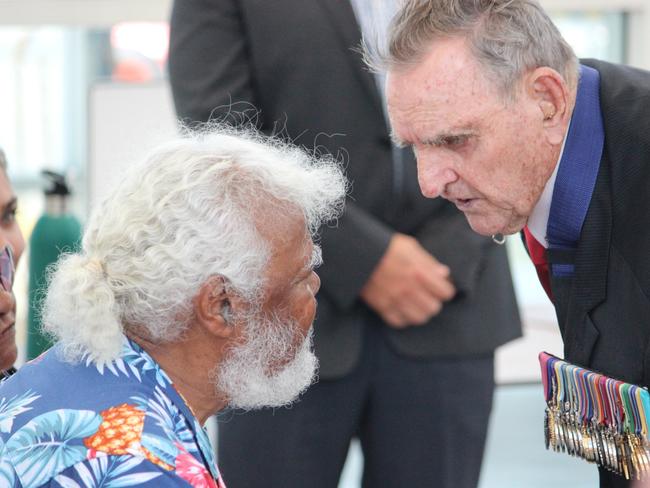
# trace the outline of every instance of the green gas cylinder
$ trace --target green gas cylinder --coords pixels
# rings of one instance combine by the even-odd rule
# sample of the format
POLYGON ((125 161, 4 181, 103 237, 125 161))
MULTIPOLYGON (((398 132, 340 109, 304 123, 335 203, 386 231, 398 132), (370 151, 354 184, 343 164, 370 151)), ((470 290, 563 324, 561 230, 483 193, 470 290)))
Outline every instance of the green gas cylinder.
POLYGON ((52 345, 49 338, 41 332, 40 308, 47 286, 46 268, 51 264, 56 262, 62 253, 75 252, 79 250, 81 235, 81 224, 69 211, 67 207, 70 192, 69 187, 64 176, 48 170, 42 172, 49 184, 45 191, 45 212, 39 219, 34 228, 29 241, 30 248, 29 255, 29 299, 28 322, 27 353, 28 359, 33 359, 52 345))

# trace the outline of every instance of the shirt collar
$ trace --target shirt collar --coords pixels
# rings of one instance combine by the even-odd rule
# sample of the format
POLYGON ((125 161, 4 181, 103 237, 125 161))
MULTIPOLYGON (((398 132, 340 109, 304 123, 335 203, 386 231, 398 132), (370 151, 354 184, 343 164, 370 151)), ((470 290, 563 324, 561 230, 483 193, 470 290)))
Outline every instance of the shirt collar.
POLYGON ((186 401, 174 386, 170 378, 154 359, 138 344, 125 336, 123 342, 123 346, 120 359, 130 366, 138 369, 142 377, 146 377, 158 385, 175 405, 186 419, 195 436, 197 444, 206 463, 214 479, 219 479, 220 475, 216 463, 215 454, 206 431, 201 425, 186 401))
MULTIPOLYGON (((385 0, 368 2, 368 0, 351 0, 352 7, 363 38, 379 45, 385 45, 386 41, 389 25, 393 17, 397 12, 398 8, 398 3, 394 0, 387 1, 385 0)), ((375 82, 383 103, 382 105, 386 122, 389 125, 388 111, 387 113, 385 86, 386 82, 386 73, 383 71, 379 71, 374 74, 375 82)))
POLYGON ((555 183, 557 175, 564 152, 568 132, 568 128, 564 138, 559 156, 553 172, 546 184, 540 198, 535 206, 528 219, 527 224, 528 229, 533 236, 544 248, 548 248, 549 244, 547 238, 547 228, 555 183))

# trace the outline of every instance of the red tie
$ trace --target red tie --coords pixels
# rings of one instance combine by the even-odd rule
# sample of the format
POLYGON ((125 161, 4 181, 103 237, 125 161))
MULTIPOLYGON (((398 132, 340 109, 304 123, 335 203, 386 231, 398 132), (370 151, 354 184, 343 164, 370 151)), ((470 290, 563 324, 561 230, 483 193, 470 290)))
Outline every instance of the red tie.
POLYGON ((529 230, 526 225, 523 229, 527 247, 532 261, 535 267, 541 284, 550 300, 553 301, 553 297, 550 280, 549 267, 546 257, 546 250, 535 238, 529 230))

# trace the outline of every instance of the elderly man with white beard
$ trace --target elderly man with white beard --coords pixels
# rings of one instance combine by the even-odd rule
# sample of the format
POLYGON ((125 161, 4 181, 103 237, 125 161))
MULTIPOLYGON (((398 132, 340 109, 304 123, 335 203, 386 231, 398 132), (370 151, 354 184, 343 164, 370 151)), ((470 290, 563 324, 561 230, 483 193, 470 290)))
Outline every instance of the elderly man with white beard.
POLYGON ((242 130, 220 129, 182 137, 153 151, 145 161, 132 169, 110 196, 92 215, 83 239, 82 253, 65 256, 53 271, 43 310, 44 326, 59 342, 0 386, 0 487, 174 486, 224 487, 203 424, 210 416, 227 407, 248 409, 289 404, 312 382, 318 363, 311 350, 311 325, 314 318, 319 280, 314 271, 321 254, 311 238, 321 224, 339 213, 345 191, 345 179, 335 161, 314 158, 295 147, 242 130))

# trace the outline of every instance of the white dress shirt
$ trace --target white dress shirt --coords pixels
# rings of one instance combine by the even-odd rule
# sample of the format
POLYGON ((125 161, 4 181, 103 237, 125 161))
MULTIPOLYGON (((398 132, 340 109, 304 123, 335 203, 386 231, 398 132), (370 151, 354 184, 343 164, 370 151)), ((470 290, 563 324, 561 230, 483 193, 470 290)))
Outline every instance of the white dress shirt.
POLYGON ((547 182, 539 200, 533 209, 528 219, 527 225, 530 232, 537 241, 545 248, 549 247, 547 236, 547 229, 554 188, 555 183, 558 171, 563 154, 567 136, 565 135, 560 154, 554 170, 551 176, 547 182))

